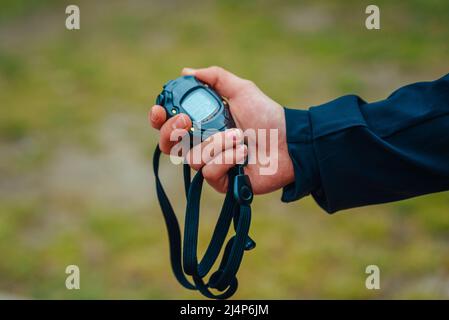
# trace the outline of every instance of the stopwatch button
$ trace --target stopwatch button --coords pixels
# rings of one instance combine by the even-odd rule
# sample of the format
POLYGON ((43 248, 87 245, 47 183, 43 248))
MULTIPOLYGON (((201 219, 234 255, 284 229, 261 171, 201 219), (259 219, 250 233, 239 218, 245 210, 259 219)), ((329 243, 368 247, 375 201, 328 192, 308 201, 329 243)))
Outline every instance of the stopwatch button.
POLYGON ((165 95, 162 93, 158 95, 156 102, 156 104, 163 106, 164 106, 165 102, 165 95))

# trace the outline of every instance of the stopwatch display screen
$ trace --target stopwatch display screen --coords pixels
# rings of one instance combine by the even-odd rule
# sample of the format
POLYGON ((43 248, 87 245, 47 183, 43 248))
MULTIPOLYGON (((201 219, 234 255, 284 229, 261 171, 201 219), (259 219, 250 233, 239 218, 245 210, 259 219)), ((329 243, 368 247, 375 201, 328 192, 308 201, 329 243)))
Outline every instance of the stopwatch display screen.
POLYGON ((191 117, 195 122, 199 122, 205 119, 215 112, 219 108, 219 104, 213 96, 205 90, 201 89, 197 89, 184 98, 182 102, 182 107, 188 112, 191 117))

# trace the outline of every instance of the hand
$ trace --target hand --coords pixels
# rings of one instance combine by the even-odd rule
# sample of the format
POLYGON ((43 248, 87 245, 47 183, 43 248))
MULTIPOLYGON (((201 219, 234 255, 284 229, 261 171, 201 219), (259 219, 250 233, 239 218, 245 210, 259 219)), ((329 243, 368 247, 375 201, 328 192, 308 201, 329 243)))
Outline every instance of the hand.
MULTIPOLYGON (((276 160, 270 152, 271 161, 278 161, 277 170, 273 175, 261 175, 259 170, 263 167, 260 162, 250 163, 245 167, 245 172, 249 177, 255 194, 262 194, 274 191, 294 181, 294 174, 293 165, 287 149, 285 116, 283 108, 277 103, 264 94, 253 82, 241 78, 219 67, 196 69, 185 68, 182 72, 183 75, 192 75, 201 81, 208 84, 229 101, 230 110, 237 127, 244 131, 248 129, 266 129, 268 135, 270 129, 278 129, 278 150, 276 160)), ((214 135, 194 148, 203 148, 210 143, 218 144, 217 148, 220 152, 209 157, 202 157, 201 163, 189 165, 195 170, 202 169, 205 180, 215 189, 220 192, 226 192, 228 183, 227 171, 237 163, 241 163, 247 153, 247 146, 240 143, 243 138, 240 130, 231 129, 214 135), (217 159, 233 160, 218 163, 217 159)), ((169 154, 176 141, 170 141, 170 136, 174 130, 190 130, 191 122, 188 116, 184 114, 180 114, 167 120, 165 109, 158 105, 154 105, 149 112, 149 122, 155 128, 160 130, 160 137, 159 144, 162 152, 169 154)), ((257 145, 260 141, 254 141, 257 145)), ((271 141, 267 138, 267 142, 271 141)))

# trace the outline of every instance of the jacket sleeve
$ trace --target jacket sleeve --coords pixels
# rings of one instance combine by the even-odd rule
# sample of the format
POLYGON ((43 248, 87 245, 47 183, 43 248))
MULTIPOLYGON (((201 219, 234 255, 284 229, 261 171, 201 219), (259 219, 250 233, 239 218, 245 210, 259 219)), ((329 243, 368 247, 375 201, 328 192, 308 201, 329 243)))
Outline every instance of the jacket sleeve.
POLYGON ((295 182, 283 188, 282 201, 290 202, 311 194, 320 206, 329 213, 344 209, 399 200, 430 193, 449 190, 449 74, 437 81, 416 83, 398 89, 386 99, 375 103, 367 103, 357 96, 351 95, 341 97, 328 103, 305 110, 285 109, 288 149, 295 169, 295 182))

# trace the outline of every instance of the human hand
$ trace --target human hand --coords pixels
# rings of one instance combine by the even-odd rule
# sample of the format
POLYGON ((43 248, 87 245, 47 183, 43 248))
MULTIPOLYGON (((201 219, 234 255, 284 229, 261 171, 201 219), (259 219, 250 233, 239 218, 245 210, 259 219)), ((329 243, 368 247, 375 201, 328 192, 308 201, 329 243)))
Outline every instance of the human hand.
MULTIPOLYGON (((208 84, 229 102, 230 111, 236 125, 240 130, 230 129, 223 132, 217 133, 193 148, 191 152, 196 148, 204 148, 211 143, 215 145, 213 150, 221 150, 217 154, 202 156, 199 164, 189 161, 189 165, 195 170, 201 170, 205 179, 214 189, 220 192, 226 192, 228 183, 228 170, 244 159, 248 154, 247 146, 242 143, 245 136, 241 133, 249 129, 255 130, 266 129, 266 135, 270 134, 270 129, 277 129, 277 150, 264 153, 270 156, 270 161, 277 161, 277 166, 275 172, 269 175, 260 174, 263 166, 256 154, 255 163, 249 162, 244 171, 249 176, 254 194, 262 194, 274 191, 294 181, 294 171, 292 162, 287 149, 285 116, 283 108, 276 102, 267 96, 251 81, 243 79, 219 67, 214 67, 195 69, 186 68, 182 70, 182 75, 192 75, 201 81, 208 84)), ((164 108, 158 105, 154 105, 149 112, 149 123, 156 129, 160 130, 159 144, 162 152, 168 154, 177 142, 170 139, 171 135, 176 131, 183 130, 189 130, 191 126, 190 118, 184 114, 179 114, 167 120, 167 116, 164 108)), ((247 139, 254 139, 254 146, 261 145, 260 136, 252 138, 247 135, 247 139)), ((266 147, 269 147, 270 138, 265 136, 266 147)), ((259 152, 256 147, 249 152, 259 152)), ((188 160, 190 155, 184 155, 188 160)))

